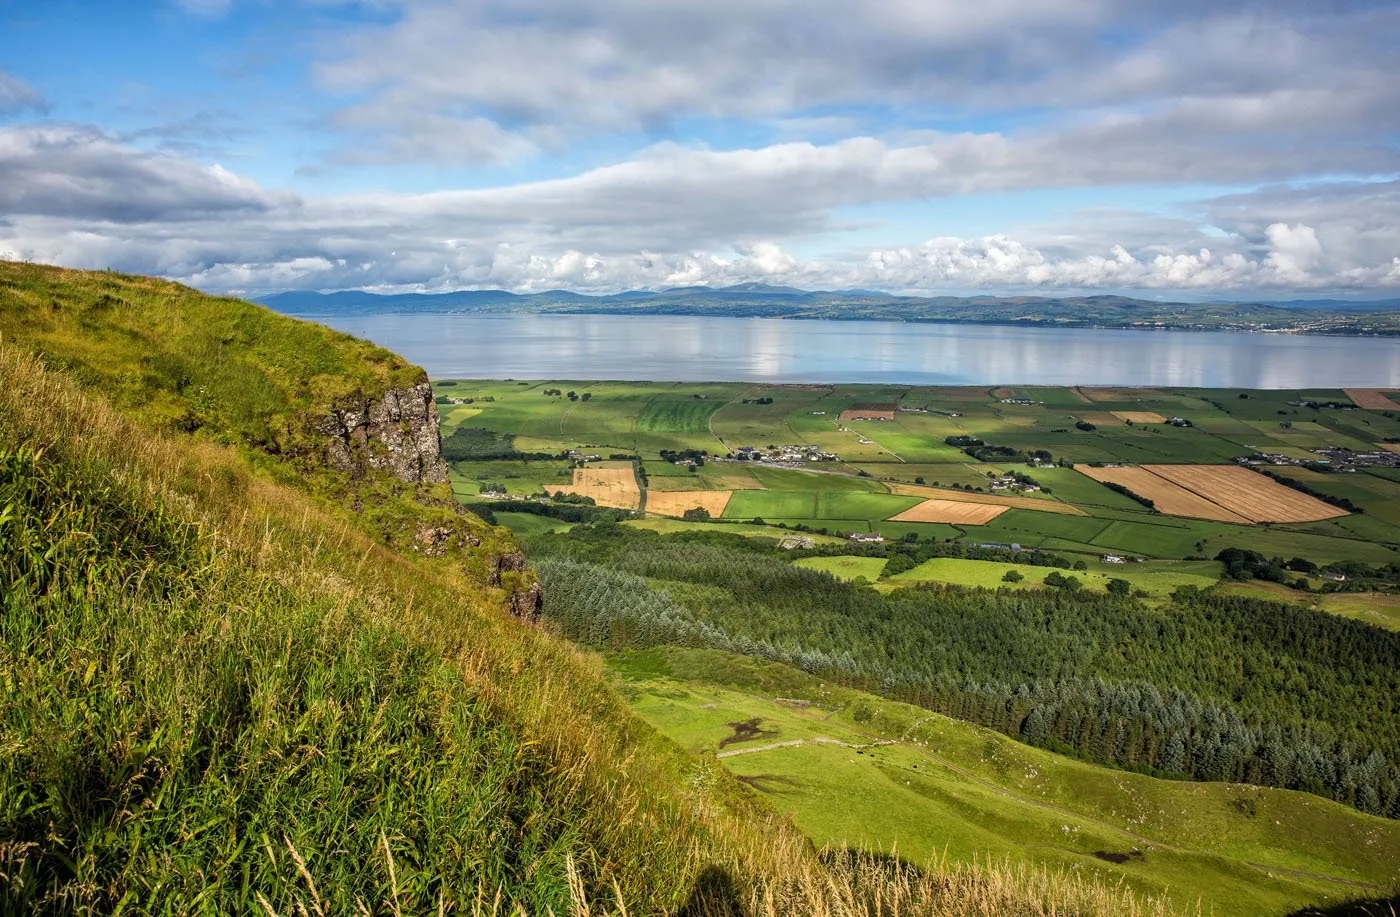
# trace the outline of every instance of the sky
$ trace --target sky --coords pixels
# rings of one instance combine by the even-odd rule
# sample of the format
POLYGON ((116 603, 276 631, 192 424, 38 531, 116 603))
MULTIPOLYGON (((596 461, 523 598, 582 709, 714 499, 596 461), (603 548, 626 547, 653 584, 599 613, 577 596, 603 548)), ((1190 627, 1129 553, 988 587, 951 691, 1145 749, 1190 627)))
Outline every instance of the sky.
POLYGON ((1374 298, 1400 296, 1400 4, 1325 0, 1224 3, 1201 0, 504 0, 0 0, 0 258, 163 275, 212 292, 257 295, 289 289, 435 292, 471 288, 604 292, 747 282, 916 293, 1122 293, 1150 298, 1374 298))

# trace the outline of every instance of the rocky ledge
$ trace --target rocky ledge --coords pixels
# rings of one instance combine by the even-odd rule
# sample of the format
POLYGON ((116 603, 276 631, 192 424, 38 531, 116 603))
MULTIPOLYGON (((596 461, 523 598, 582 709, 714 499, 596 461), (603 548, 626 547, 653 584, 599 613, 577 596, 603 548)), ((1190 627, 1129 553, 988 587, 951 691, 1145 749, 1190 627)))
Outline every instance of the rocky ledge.
POLYGON ((441 454, 439 435, 439 416, 430 385, 424 381, 410 388, 391 388, 376 398, 356 394, 343 399, 316 423, 316 431, 326 437, 326 463, 334 469, 359 477, 369 469, 382 469, 409 483, 448 483, 448 467, 441 454))

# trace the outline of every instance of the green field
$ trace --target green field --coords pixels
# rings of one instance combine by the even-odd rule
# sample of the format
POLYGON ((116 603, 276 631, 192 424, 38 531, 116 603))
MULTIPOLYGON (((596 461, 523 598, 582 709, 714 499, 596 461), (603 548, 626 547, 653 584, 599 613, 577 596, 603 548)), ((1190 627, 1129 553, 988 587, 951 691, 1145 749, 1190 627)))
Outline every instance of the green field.
MULTIPOLYGON (((1167 596, 1181 586, 1192 586, 1203 589, 1214 585, 1220 577, 1220 564, 1212 561, 1176 563, 1153 562, 1112 565, 1099 563, 1086 571, 1060 570, 1061 574, 1078 578, 1086 589, 1104 591, 1112 578, 1122 579, 1131 583, 1134 590, 1141 590, 1155 597, 1167 596)), ((989 588, 1045 588, 1043 581, 1053 568, 1020 564, 952 558, 934 558, 912 569, 889 578, 890 584, 912 584, 922 582, 941 582, 989 588), (1018 583, 1008 583, 1003 578, 1014 569, 1022 578, 1018 583)))
POLYGON ((1188 784, 1107 770, 1016 743, 1001 735, 902 704, 825 685, 792 669, 709 651, 669 649, 621 656, 611 661, 634 708, 663 732, 697 754, 718 756, 725 767, 784 811, 817 843, 842 842, 897 854, 915 863, 942 857, 961 862, 1007 859, 1072 870, 1171 900, 1175 907, 1222 915, 1284 914, 1299 907, 1390 887, 1400 878, 1400 823, 1374 818, 1297 793, 1225 784, 1188 784))
POLYGON ((887 558, 869 557, 841 556, 837 557, 815 557, 798 560, 794 565, 810 569, 826 572, 837 578, 850 580, 863 579, 872 583, 879 578, 887 562, 887 558))

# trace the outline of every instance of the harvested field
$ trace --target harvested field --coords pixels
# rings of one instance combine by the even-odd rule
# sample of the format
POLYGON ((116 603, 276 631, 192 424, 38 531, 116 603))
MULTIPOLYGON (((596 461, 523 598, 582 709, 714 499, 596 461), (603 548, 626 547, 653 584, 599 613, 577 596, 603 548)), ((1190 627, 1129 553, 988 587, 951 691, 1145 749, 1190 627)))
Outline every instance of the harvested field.
POLYGON ((1069 391, 1080 401, 1087 404, 1092 404, 1093 400, 1079 387, 1073 387, 1069 391))
POLYGON ((979 525, 986 524, 1007 510, 1006 506, 987 504, 959 502, 945 499, 932 498, 892 517, 889 521, 902 522, 944 523, 979 525))
POLYGON ((843 422, 867 420, 886 421, 895 419, 895 410, 851 409, 842 412, 838 418, 843 422))
POLYGON ((1387 451, 1396 453, 1400 453, 1400 443, 1380 443, 1379 447, 1387 451))
POLYGON ((1278 483, 1255 471, 1236 465, 1149 465, 1144 468, 1255 522, 1305 522, 1346 516, 1347 512, 1278 483))
POLYGON ((574 469, 573 485, 550 487, 546 485, 545 490, 550 493, 570 493, 593 498, 597 505, 625 509, 638 509, 640 505, 640 492, 631 463, 611 463, 608 465, 574 469))
POLYGON ((1078 465, 1075 469, 1098 482, 1118 484, 1145 498, 1152 500, 1156 509, 1166 515, 1205 519, 1240 524, 1252 524, 1250 520, 1211 501, 1144 468, 1132 466, 1122 467, 1093 467, 1078 465))
POLYGON ((1381 391, 1373 389, 1345 389, 1344 392, 1351 401, 1359 408, 1370 410, 1400 410, 1400 404, 1393 400, 1381 391))
POLYGON ((765 487, 752 477, 745 475, 718 475, 710 477, 708 482, 716 489, 731 490, 761 490, 765 487))
POLYGON ((1088 412, 1080 415, 1081 419, 1090 423, 1100 426, 1123 426, 1123 420, 1114 413, 1101 411, 1099 412, 1088 412))
POLYGON ((1113 411, 1111 415, 1126 423, 1157 424, 1166 423, 1167 419, 1158 413, 1149 411, 1113 411))
POLYGON ((1080 387, 1079 391, 1094 403, 1109 402, 1137 402, 1145 395, 1155 394, 1154 390, 1147 389, 1102 387, 1080 387))
POLYGON ((889 482, 888 487, 895 494, 945 500, 953 502, 1009 507, 1069 515, 1088 515, 1084 511, 1072 505, 1051 500, 977 493, 937 487, 889 482))
POLYGON ((661 492, 649 490, 646 508, 648 512, 679 518, 689 509, 702 508, 715 518, 720 517, 729 501, 732 492, 726 491, 683 491, 661 492))

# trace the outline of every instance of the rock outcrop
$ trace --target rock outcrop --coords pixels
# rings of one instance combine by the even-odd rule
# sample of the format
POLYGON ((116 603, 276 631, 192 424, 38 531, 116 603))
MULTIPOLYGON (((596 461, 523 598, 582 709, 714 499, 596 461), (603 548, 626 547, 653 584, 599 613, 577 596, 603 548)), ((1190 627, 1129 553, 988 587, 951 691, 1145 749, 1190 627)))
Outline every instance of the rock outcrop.
POLYGON ((448 483, 448 467, 441 454, 439 434, 439 416, 430 385, 423 382, 410 388, 387 389, 380 397, 354 396, 344 399, 316 423, 316 431, 326 437, 325 453, 328 466, 357 477, 372 469, 385 469, 402 481, 413 483, 448 483))

